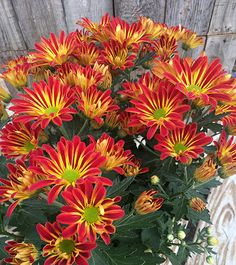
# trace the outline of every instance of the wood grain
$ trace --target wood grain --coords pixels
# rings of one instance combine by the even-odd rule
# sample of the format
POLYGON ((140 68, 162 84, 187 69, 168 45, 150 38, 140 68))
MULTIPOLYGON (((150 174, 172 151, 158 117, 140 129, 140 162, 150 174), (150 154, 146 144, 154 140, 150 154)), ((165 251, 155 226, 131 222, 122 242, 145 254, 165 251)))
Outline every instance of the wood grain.
POLYGON ((83 17, 87 17, 93 20, 94 21, 99 21, 102 16, 106 13, 113 15, 113 1, 109 0, 62 0, 63 2, 65 13, 67 26, 69 31, 72 31, 79 27, 76 24, 76 22, 83 17))
POLYGON ((164 22, 165 16, 165 0, 130 0, 129 1, 125 0, 114 0, 115 15, 118 16, 130 22, 137 20, 137 17, 142 15, 143 16, 151 17, 150 18, 159 22, 164 22))

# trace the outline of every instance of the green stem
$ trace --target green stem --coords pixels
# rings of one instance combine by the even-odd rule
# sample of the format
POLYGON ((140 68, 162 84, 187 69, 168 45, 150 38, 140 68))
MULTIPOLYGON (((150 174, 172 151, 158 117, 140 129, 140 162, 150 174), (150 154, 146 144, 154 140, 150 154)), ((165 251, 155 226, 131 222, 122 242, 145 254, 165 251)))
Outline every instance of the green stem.
POLYGON ((166 197, 169 198, 169 195, 168 195, 160 184, 157 184, 157 186, 166 197))
POLYGON ((81 135, 87 125, 89 120, 87 118, 84 122, 84 123, 77 135, 81 135))
MULTIPOLYGON (((61 208, 61 207, 65 205, 55 200, 53 203, 53 205, 57 206, 61 208)), ((39 196, 41 198, 46 200, 47 201, 48 200, 48 196, 45 194, 44 193, 40 193, 39 196)))
POLYGON ((70 138, 63 124, 61 124, 63 125, 59 127, 59 129, 62 135, 67 139, 69 139, 70 138))
POLYGON ((141 144, 144 149, 145 149, 159 158, 159 155, 154 151, 146 145, 143 144, 142 141, 138 140, 137 138, 133 137, 137 142, 141 144))

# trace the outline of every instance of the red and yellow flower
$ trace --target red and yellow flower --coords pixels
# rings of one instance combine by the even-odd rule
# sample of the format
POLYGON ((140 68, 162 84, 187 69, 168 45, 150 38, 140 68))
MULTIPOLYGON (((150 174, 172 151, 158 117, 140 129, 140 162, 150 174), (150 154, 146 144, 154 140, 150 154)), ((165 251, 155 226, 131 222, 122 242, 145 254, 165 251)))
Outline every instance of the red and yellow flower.
POLYGON ((35 174, 25 165, 24 160, 16 160, 16 164, 7 164, 7 166, 9 173, 7 179, 0 178, 0 182, 4 185, 0 187, 0 202, 9 201, 13 202, 12 203, 8 208, 8 209, 6 214, 9 218, 10 216, 17 205, 24 200, 29 198, 33 196, 35 193, 35 191, 30 191, 29 189, 30 185, 31 185, 42 179, 42 177, 36 174, 35 174))
POLYGON ((78 61, 79 64, 82 65, 92 65, 96 62, 98 57, 100 53, 98 48, 97 47, 94 43, 89 43, 85 41, 78 43, 77 50, 76 48, 75 56, 78 61))
POLYGON ((102 166, 101 168, 106 171, 110 171, 113 170, 117 172, 122 175, 125 173, 124 169, 121 167, 127 164, 133 164, 129 161, 132 156, 131 151, 129 150, 124 150, 124 143, 126 143, 122 140, 119 140, 119 141, 115 143, 114 139, 112 137, 105 133, 103 133, 101 137, 95 142, 94 138, 90 137, 91 142, 96 145, 95 146, 95 151, 100 153, 104 158, 105 156, 105 162, 102 166))
POLYGON ((8 61, 7 64, 4 65, 4 68, 9 69, 14 69, 16 66, 20 65, 24 65, 28 63, 29 63, 29 61, 28 57, 24 56, 20 56, 20 57, 8 61))
POLYGON ((118 127, 119 125, 120 112, 118 111, 113 111, 109 113, 108 112, 105 118, 105 123, 109 128, 114 129, 118 127))
POLYGON ((197 133, 197 125, 194 123, 185 126, 184 128, 177 128, 171 131, 170 131, 168 135, 164 137, 164 136, 159 134, 155 137, 158 142, 158 144, 154 146, 154 149, 160 151, 161 153, 160 159, 162 160, 168 157, 174 157, 178 161, 185 164, 191 163, 192 159, 196 159, 201 154, 205 151, 203 147, 212 142, 212 137, 207 136, 204 132, 197 133))
POLYGON ((222 131, 221 136, 220 134, 219 142, 215 142, 215 144, 217 148, 217 157, 219 162, 221 166, 220 173, 221 177, 225 178, 230 176, 236 174, 236 145, 235 140, 233 135, 229 138, 228 138, 225 131, 222 131))
MULTIPOLYGON (((210 105, 216 107, 218 101, 229 101, 230 97, 227 92, 231 90, 233 86, 233 80, 223 70, 218 58, 209 64, 207 56, 201 56, 194 60, 192 58, 188 58, 180 59, 177 55, 170 63, 166 68, 166 64, 162 64, 163 68, 164 76, 171 82, 176 85, 179 90, 187 96, 189 100, 194 100, 196 104, 201 106, 210 105)), ((158 63, 152 70, 155 75, 157 71, 158 77, 159 75, 160 69, 158 69, 161 63, 158 63)))
POLYGON ((50 34, 50 38, 48 39, 42 37, 40 43, 36 43, 35 46, 36 52, 33 52, 30 54, 33 65, 36 66, 49 65, 51 66, 60 65, 68 61, 70 58, 74 53, 76 48, 76 44, 74 34, 76 33, 72 32, 66 36, 65 32, 61 30, 59 37, 58 37, 53 33, 50 34))
POLYGON ((102 124, 104 122, 103 121, 102 117, 111 112, 119 109, 119 106, 114 104, 114 101, 111 96, 111 90, 101 91, 99 90, 95 87, 90 87, 90 88, 85 91, 84 91, 79 88, 77 89, 78 99, 78 109, 80 109, 86 117, 92 120, 95 120, 98 124, 102 124))
POLYGON ((62 193, 62 195, 67 204, 61 208, 62 213, 57 216, 57 221, 61 223, 70 225, 63 231, 63 236, 69 237, 77 233, 80 241, 83 241, 87 239, 91 242, 96 242, 96 234, 99 234, 106 244, 110 244, 110 234, 115 233, 115 226, 112 224, 114 220, 118 220, 124 216, 124 211, 116 203, 120 201, 121 197, 116 197, 111 199, 106 197, 106 189, 101 183, 97 183, 94 187, 88 180, 82 184, 79 184, 77 188, 72 188, 67 190, 62 193))
POLYGON ((44 227, 42 224, 37 224, 36 228, 39 235, 41 239, 47 243, 43 248, 43 257, 47 257, 43 265, 60 265, 65 264, 72 265, 70 264, 84 265, 88 265, 88 260, 91 256, 90 252, 96 247, 96 243, 85 242, 81 242, 76 234, 68 238, 64 238, 62 235, 64 231, 64 229, 60 224, 56 222, 52 223, 47 222, 44 227))
POLYGON ((93 68, 96 72, 101 73, 103 77, 102 76, 101 84, 99 84, 99 88, 103 89, 103 90, 111 88, 112 82, 112 76, 109 70, 109 67, 105 65, 101 64, 98 64, 96 61, 93 67, 93 68))
POLYGON ((182 47, 184 50, 193 49, 204 44, 204 41, 202 37, 198 37, 196 33, 192 32, 191 30, 185 29, 184 33, 182 34, 180 39, 182 43, 182 47))
POLYGON ((34 172, 46 178, 45 179, 36 183, 30 187, 31 190, 35 190, 47 186, 53 185, 53 186, 48 194, 48 202, 51 203, 54 201, 62 189, 66 189, 70 186, 74 186, 88 178, 92 183, 99 181, 103 182, 106 185, 110 185, 113 183, 108 179, 100 176, 101 171, 100 168, 105 162, 105 158, 102 156, 95 150, 96 146, 92 143, 87 146, 81 140, 79 136, 74 136, 73 140, 66 140, 63 136, 57 144, 56 150, 48 144, 43 145, 43 149, 47 154, 47 156, 35 156, 35 160, 38 161, 36 166, 31 166, 30 169, 34 172))
POLYGON ((4 260, 7 264, 18 265, 30 265, 34 263, 38 258, 39 256, 39 254, 36 248, 33 244, 29 243, 21 242, 17 242, 13 240, 9 240, 11 241, 7 241, 7 246, 4 247, 4 250, 11 256, 4 259, 4 260))
POLYGON ((153 197, 157 194, 158 194, 158 191, 150 190, 142 192, 138 198, 135 203, 134 208, 138 214, 143 215, 154 212, 160 209, 161 208, 164 201, 164 199, 159 197, 157 198, 153 197))
POLYGON ((49 76, 48 83, 42 81, 38 83, 32 83, 33 90, 28 88, 24 88, 25 94, 20 94, 20 98, 14 99, 11 102, 15 105, 9 108, 18 116, 14 119, 18 122, 25 122, 34 121, 32 128, 35 128, 40 125, 43 129, 47 127, 50 121, 59 126, 62 126, 62 121, 68 121, 72 120, 72 114, 74 114, 78 111, 69 107, 75 102, 74 91, 68 85, 64 85, 58 80, 49 76))
POLYGON ((157 131, 160 128, 160 133, 164 136, 168 135, 168 131, 178 128, 184 127, 184 123, 182 119, 183 114, 189 110, 190 106, 183 104, 184 96, 172 85, 166 82, 162 82, 157 90, 158 91, 151 91, 147 89, 143 88, 144 94, 140 95, 138 99, 130 100, 134 107, 128 108, 127 111, 135 114, 132 122, 131 120, 130 126, 133 125, 142 124, 148 127, 147 138, 151 139, 157 131))
POLYGON ((7 157, 8 158, 16 158, 22 156, 27 156, 32 150, 36 150, 38 147, 39 140, 41 132, 42 132, 40 128, 32 129, 30 123, 26 123, 24 124, 20 122, 16 122, 14 119, 12 123, 8 123, 1 131, 0 141, 0 145, 1 153, 7 157))
POLYGON ((195 197, 191 199, 189 203, 190 208, 195 211, 200 212, 204 211, 206 208, 206 204, 202 199, 198 197, 195 197))
POLYGON ((137 175, 145 173, 149 171, 149 169, 147 167, 143 168, 142 169, 141 162, 140 160, 133 157, 132 156, 130 160, 132 164, 126 164, 123 166, 124 172, 125 170, 124 176, 127 177, 136 177, 137 175))
POLYGON ((166 31, 167 27, 165 24, 159 23, 154 22, 152 19, 145 17, 141 16, 139 20, 140 20, 141 25, 145 32, 151 40, 157 39, 158 38, 166 31))
POLYGON ((195 169, 194 176, 195 180, 199 181, 200 182, 204 182, 208 181, 213 178, 216 174, 217 170, 217 166, 215 160, 214 155, 208 155, 204 160, 201 166, 195 169))

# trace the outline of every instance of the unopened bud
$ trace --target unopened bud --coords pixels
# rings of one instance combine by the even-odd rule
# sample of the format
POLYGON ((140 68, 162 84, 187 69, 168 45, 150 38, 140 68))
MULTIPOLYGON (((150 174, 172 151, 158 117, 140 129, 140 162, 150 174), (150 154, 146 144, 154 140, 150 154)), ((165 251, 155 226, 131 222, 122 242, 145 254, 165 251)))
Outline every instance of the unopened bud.
POLYGON ((179 230, 181 231, 178 231, 177 235, 178 239, 183 240, 186 236, 186 234, 183 230, 179 230))
POLYGON ((208 256, 206 259, 206 262, 209 264, 214 264, 214 258, 212 256, 208 256))
POLYGON ((211 236, 207 238, 207 242, 209 246, 214 246, 218 245, 218 239, 215 237, 211 236))
POLYGON ((206 232, 208 235, 211 235, 212 231, 212 228, 211 227, 207 227, 206 232))
POLYGON ((172 234, 168 234, 167 237, 168 241, 173 241, 174 240, 174 236, 172 234))
POLYGON ((160 178, 156 175, 153 175, 151 178, 151 183, 152 185, 156 185, 160 182, 160 178))

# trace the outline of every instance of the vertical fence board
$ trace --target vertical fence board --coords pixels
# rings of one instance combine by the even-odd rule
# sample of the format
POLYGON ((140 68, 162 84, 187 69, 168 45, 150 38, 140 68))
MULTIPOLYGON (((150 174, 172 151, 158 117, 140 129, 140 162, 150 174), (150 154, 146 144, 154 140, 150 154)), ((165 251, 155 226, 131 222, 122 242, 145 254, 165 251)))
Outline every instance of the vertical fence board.
POLYGON ((69 31, 72 31, 79 27, 75 24, 79 19, 83 17, 87 17, 92 20, 95 21, 99 21, 102 16, 106 13, 113 15, 113 1, 111 0, 65 0, 63 1, 65 10, 67 26, 69 31))
POLYGON ((66 24, 65 25, 63 6, 61 0, 39 0, 35 1, 27 0, 12 0, 15 11, 24 39, 28 49, 33 49, 35 42, 39 41, 40 37, 43 36, 48 37, 51 31, 57 34, 62 30, 67 31, 66 24))
POLYGON ((115 15, 118 16, 130 22, 137 20, 138 16, 142 16, 141 15, 149 17, 159 22, 164 22, 165 14, 165 0, 132 0, 126 1, 128 0, 114 0, 115 15))

